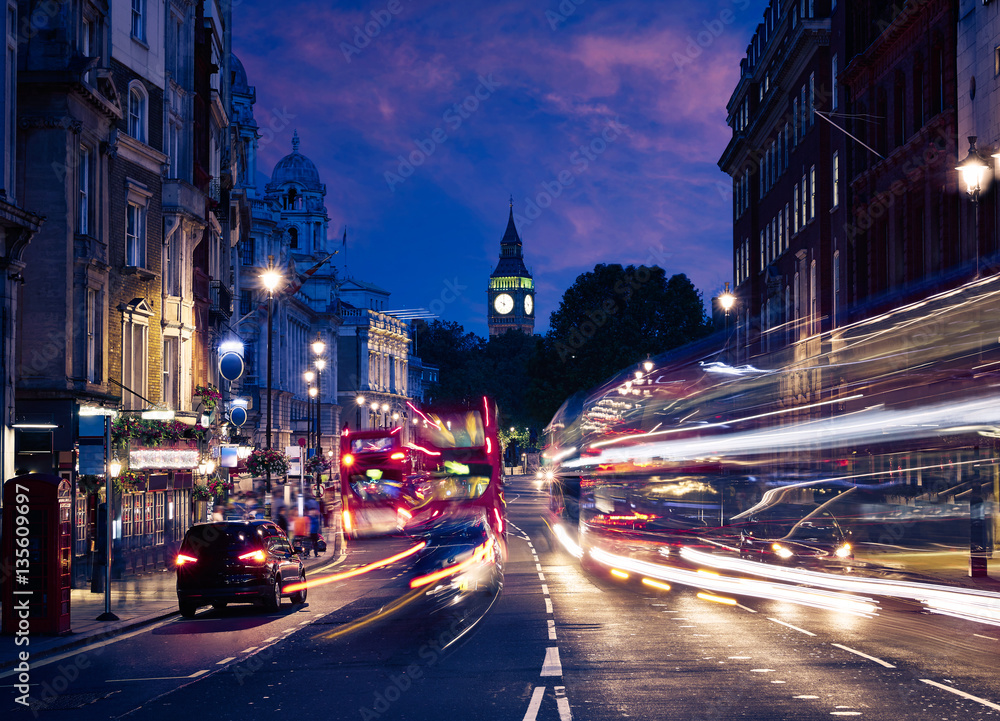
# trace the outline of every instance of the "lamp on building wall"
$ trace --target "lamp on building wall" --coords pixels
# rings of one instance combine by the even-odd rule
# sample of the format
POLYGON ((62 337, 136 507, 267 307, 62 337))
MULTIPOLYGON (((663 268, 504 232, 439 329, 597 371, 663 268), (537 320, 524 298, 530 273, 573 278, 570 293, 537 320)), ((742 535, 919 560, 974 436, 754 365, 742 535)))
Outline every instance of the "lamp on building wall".
MULTIPOLYGON (((268 293, 267 316, 267 404, 266 427, 266 449, 270 450, 272 446, 272 370, 273 358, 272 343, 273 321, 273 300, 274 292, 282 279, 281 275, 273 268, 273 255, 268 255, 268 267, 260 276, 261 281, 268 293)), ((269 518, 271 511, 271 474, 268 468, 265 479, 265 516, 269 518)))
POLYGON ((970 146, 967 156, 956 167, 965 186, 966 192, 973 204, 974 216, 973 239, 976 251, 976 275, 979 276, 979 197, 988 167, 976 147, 977 136, 967 136, 970 146))

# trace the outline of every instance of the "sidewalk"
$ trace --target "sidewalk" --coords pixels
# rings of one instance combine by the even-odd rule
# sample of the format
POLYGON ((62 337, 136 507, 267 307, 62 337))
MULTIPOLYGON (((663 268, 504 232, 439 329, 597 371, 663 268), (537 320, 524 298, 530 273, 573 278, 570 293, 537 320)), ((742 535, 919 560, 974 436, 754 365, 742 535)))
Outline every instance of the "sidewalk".
POLYGON ((983 577, 969 577, 969 549, 945 548, 924 551, 908 550, 872 551, 860 544, 854 548, 856 560, 865 566, 865 572, 906 580, 975 589, 1000 593, 1000 556, 986 559, 988 576, 983 577))
MULTIPOLYGON (((95 620, 105 611, 105 593, 93 593, 88 589, 71 589, 70 611, 71 633, 57 636, 31 636, 29 648, 32 658, 47 656, 115 636, 175 615, 179 613, 176 594, 176 574, 172 569, 111 582, 111 610, 120 619, 112 622, 95 620)), ((15 636, 0 636, 0 670, 14 666, 17 661, 17 652, 26 648, 15 646, 15 636)), ((332 542, 327 552, 318 557, 302 558, 307 573, 339 559, 333 555, 332 542)))

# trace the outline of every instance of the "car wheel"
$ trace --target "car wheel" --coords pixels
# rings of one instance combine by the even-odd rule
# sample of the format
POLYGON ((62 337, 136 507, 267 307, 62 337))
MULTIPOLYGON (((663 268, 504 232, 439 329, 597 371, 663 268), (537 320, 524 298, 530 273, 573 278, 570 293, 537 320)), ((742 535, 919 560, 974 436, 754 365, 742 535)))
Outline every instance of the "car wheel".
POLYGON ((281 582, 280 575, 276 575, 273 584, 264 600, 264 605, 267 610, 273 611, 279 609, 281 601, 281 582))
POLYGON ((212 601, 212 605, 215 610, 221 610, 225 609, 227 605, 227 601, 223 601, 219 600, 220 601, 212 601))
POLYGON ((198 605, 188 602, 179 602, 179 608, 181 616, 185 618, 193 618, 196 614, 198 610, 198 605))
MULTIPOLYGON (((290 598, 293 604, 303 604, 306 602, 307 594, 307 588, 304 588, 299 591, 295 592, 290 598)), ((306 577, 304 572, 301 572, 299 581, 302 583, 306 583, 306 577)))

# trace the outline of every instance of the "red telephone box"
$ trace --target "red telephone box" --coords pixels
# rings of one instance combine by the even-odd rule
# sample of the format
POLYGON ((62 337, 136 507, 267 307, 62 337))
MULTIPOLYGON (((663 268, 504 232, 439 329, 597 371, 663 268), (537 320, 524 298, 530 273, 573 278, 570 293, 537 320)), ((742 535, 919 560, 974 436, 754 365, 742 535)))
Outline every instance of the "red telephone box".
POLYGON ((2 590, 2 634, 56 634, 70 632, 70 615, 72 491, 69 482, 57 476, 45 474, 29 474, 7 480, 3 487, 3 525, 2 558, 9 564, 2 590))

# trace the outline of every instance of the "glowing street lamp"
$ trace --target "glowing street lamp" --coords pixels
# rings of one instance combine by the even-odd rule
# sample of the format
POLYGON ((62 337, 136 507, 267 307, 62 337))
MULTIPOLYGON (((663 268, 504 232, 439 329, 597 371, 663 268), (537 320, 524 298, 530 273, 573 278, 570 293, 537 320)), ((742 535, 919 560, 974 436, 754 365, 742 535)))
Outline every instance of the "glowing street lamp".
MULTIPOLYGON (((270 450, 272 446, 272 408, 273 404, 272 389, 272 378, 273 356, 272 346, 273 324, 273 306, 274 292, 281 282, 282 278, 273 265, 273 255, 268 255, 268 267, 259 277, 268 294, 267 335, 267 404, 266 429, 266 449, 270 450)), ((270 517, 271 495, 271 474, 268 467, 265 478, 265 516, 270 517)))

